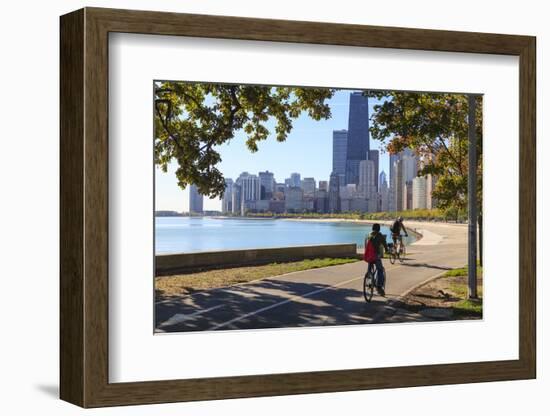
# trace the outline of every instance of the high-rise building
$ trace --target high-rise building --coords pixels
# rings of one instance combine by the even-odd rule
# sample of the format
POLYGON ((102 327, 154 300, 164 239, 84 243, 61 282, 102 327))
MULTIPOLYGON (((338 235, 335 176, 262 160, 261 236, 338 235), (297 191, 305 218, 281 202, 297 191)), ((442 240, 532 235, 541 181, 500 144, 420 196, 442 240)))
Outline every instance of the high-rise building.
POLYGON ((301 187, 301 175, 298 173, 291 173, 290 180, 290 186, 295 187, 301 187))
POLYGON ((404 183, 403 190, 403 210, 411 210, 412 208, 412 181, 408 181, 404 183))
POLYGON ((392 193, 394 194, 394 211, 401 211, 405 209, 404 206, 406 206, 406 200, 404 205, 403 195, 404 185, 405 185, 403 171, 403 160, 399 159, 394 162, 393 168, 394 188, 392 193))
POLYGON ((346 184, 351 183, 359 184, 359 161, 368 159, 370 146, 369 139, 369 121, 368 98, 361 92, 354 92, 350 94, 350 99, 348 125, 348 134, 346 158, 346 184))
POLYGON ((427 188, 427 184, 426 177, 415 177, 412 182, 412 209, 425 209, 427 205, 427 194, 426 192, 427 188))
POLYGON ((429 173, 426 177, 426 208, 429 209, 433 209, 437 208, 437 199, 433 197, 433 193, 435 189, 437 182, 437 177, 429 173))
POLYGON ((375 185, 378 179, 375 173, 375 162, 371 160, 364 160, 360 162, 359 173, 359 187, 358 185, 359 192, 363 198, 367 199, 371 199, 375 197, 376 191, 375 185))
POLYGON ((283 183, 276 183, 275 187, 275 191, 273 197, 274 199, 282 201, 285 197, 285 193, 287 186, 283 183))
POLYGON ((374 162, 374 172, 376 177, 375 184, 375 189, 377 193, 379 189, 378 183, 379 167, 379 150, 373 149, 374 150, 369 150, 368 155, 368 159, 374 162))
POLYGON ((379 177, 379 184, 380 206, 380 211, 385 212, 390 211, 390 194, 387 179, 386 181, 386 176, 384 171, 382 171, 379 177))
POLYGON ((307 178, 304 178, 301 182, 302 188, 304 193, 304 197, 315 197, 316 182, 314 178, 310 177, 307 178))
POLYGON ((203 195, 199 193, 197 187, 193 184, 191 184, 189 190, 189 211, 192 213, 203 213, 203 195))
POLYGON ((227 212, 231 212, 233 211, 232 206, 233 184, 234 186, 233 180, 230 178, 225 178, 225 190, 222 199, 222 212, 227 213, 227 212))
POLYGON ((413 153, 411 149, 407 148, 403 150, 401 158, 404 162, 403 171, 405 183, 411 181, 417 176, 418 168, 418 160, 417 156, 413 153))
POLYGON ((272 198, 274 191, 274 187, 275 183, 274 178, 274 173, 267 171, 263 172, 259 172, 258 176, 260 184, 260 200, 268 200, 272 198))
POLYGON ((304 209, 304 205, 303 190, 299 187, 290 187, 287 191, 285 198, 285 207, 287 212, 302 212, 304 209))
POLYGON ((340 187, 339 179, 340 177, 338 174, 333 172, 330 176, 329 185, 328 205, 328 209, 330 213, 335 213, 340 212, 340 197, 339 193, 340 187))
POLYGON ((397 154, 390 154, 389 157, 389 184, 390 188, 392 188, 392 184, 395 178, 394 171, 393 167, 394 167, 395 162, 400 159, 400 153, 395 153, 397 154))
POLYGON ((328 191, 325 189, 319 189, 315 196, 314 201, 314 208, 315 212, 321 213, 325 213, 328 212, 328 191))
POLYGON ((232 209, 232 213, 237 214, 243 214, 242 211, 242 196, 241 187, 239 179, 237 179, 237 181, 233 184, 232 191, 231 201, 232 209))
POLYGON ((346 162, 347 155, 348 135, 348 131, 344 129, 345 130, 333 130, 333 151, 332 168, 332 172, 338 174, 340 178, 340 184, 345 184, 346 162))
POLYGON ((250 174, 247 172, 243 172, 239 177, 241 187, 242 195, 242 199, 244 202, 251 201, 255 201, 260 199, 260 181, 257 175, 250 174))
POLYGON ((319 191, 324 191, 328 192, 328 181, 319 181, 318 186, 319 191))
POLYGON ((389 211, 399 211, 409 209, 412 207, 412 180, 416 177, 418 170, 418 159, 411 149, 407 148, 398 153, 390 155, 390 163, 389 204, 389 211), (403 198, 405 186, 410 181, 410 189, 408 189, 410 201, 403 198))
POLYGON ((380 189, 383 183, 387 183, 385 184, 388 185, 387 180, 387 176, 385 172, 386 171, 381 171, 378 178, 378 189, 380 189))

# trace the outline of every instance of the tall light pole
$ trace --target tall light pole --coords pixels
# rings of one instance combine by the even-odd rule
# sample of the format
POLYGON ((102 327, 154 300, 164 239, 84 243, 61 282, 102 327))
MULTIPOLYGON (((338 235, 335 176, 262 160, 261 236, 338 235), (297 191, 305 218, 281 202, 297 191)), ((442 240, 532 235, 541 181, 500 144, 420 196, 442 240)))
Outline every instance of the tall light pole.
POLYGON ((470 94, 468 97, 468 183, 468 294, 471 299, 477 298, 477 203, 477 143, 475 117, 476 111, 476 95, 470 94))

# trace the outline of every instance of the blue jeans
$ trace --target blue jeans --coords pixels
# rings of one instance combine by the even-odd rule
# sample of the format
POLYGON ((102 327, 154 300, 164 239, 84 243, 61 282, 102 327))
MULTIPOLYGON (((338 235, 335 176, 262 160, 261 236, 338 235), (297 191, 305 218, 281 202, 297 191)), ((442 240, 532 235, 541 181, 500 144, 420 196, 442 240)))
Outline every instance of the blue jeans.
POLYGON ((377 274, 375 277, 375 286, 380 287, 384 287, 385 283, 385 276, 384 269, 381 258, 378 258, 375 263, 368 263, 368 271, 372 273, 374 265, 376 265, 377 269, 377 274))

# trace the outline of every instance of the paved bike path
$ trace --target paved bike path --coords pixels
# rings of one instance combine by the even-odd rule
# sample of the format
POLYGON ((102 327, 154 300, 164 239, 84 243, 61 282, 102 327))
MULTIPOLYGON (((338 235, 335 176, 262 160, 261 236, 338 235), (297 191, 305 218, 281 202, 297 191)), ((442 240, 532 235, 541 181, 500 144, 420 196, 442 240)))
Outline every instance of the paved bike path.
POLYGON ((238 285, 195 293, 178 299, 157 303, 155 317, 158 332, 172 332, 206 330, 220 330, 354 324, 373 322, 373 318, 380 312, 390 299, 394 299, 419 284, 452 268, 464 266, 467 262, 467 227, 460 225, 409 223, 408 225, 423 233, 425 237, 407 248, 407 258, 405 262, 392 265, 384 258, 387 277, 386 286, 386 297, 374 296, 371 303, 365 303, 362 290, 363 279, 367 263, 359 262, 292 273, 238 285))

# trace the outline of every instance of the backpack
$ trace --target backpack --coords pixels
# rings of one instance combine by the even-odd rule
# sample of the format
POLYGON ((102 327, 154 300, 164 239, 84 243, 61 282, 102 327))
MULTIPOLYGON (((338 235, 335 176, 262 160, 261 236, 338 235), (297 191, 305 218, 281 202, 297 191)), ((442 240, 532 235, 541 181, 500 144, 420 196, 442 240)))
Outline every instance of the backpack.
POLYGON ((368 239, 367 245, 365 246, 364 257, 364 261, 369 263, 373 263, 377 261, 378 257, 378 255, 376 249, 372 240, 368 239))

